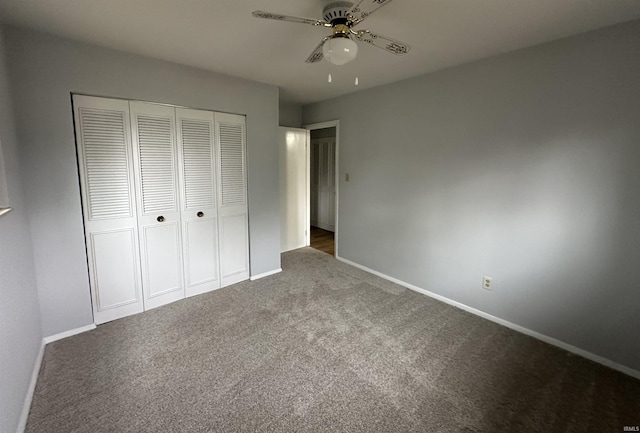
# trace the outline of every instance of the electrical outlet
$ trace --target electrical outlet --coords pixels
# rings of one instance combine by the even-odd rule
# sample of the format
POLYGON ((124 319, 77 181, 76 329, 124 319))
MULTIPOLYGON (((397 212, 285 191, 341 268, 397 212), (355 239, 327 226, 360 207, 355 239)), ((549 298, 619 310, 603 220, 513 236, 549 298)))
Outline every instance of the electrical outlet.
POLYGON ((492 278, 488 276, 483 276, 482 285, 483 288, 487 290, 492 290, 492 278))

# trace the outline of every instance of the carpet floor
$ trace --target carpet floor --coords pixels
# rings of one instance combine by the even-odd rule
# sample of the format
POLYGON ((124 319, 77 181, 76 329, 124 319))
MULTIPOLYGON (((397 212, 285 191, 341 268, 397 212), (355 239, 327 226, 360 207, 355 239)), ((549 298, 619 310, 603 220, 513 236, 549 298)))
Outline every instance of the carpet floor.
POLYGON ((46 348, 27 425, 26 432, 414 432, 622 432, 624 427, 640 425, 640 381, 392 283, 338 261, 322 252, 306 248, 282 254, 282 273, 251 282, 242 283, 99 326, 95 330, 51 343, 46 348))

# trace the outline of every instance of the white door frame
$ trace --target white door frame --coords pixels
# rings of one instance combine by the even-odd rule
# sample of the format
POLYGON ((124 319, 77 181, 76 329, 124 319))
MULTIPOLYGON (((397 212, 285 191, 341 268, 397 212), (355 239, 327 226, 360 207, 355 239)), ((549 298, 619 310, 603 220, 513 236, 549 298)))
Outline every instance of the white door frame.
MULTIPOLYGON (((335 144, 336 142, 335 151, 335 187, 336 191, 335 200, 335 220, 334 245, 335 249, 334 256, 338 257, 339 222, 339 183, 340 179, 339 164, 339 120, 331 120, 333 121, 328 121, 303 125, 303 128, 310 131, 314 130, 334 127, 336 131, 335 144)), ((311 151, 307 152, 307 165, 310 166, 311 151)), ((310 197, 310 182, 307 182, 307 197, 310 197)), ((310 216, 310 205, 309 203, 308 213, 310 216)))

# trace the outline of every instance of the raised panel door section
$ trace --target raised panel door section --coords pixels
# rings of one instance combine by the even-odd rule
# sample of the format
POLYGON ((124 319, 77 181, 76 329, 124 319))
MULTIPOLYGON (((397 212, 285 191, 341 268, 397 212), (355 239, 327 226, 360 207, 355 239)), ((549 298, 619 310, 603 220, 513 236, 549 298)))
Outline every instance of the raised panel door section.
POLYGON ((218 224, 216 200, 216 186, 214 132, 214 113, 205 111, 176 108, 176 118, 178 129, 178 139, 180 174, 181 178, 182 230, 186 296, 192 296, 220 288, 218 249, 218 224))
POLYGON ((180 251, 179 222, 166 222, 162 224, 153 224, 142 227, 143 243, 144 247, 142 262, 149 265, 143 269, 143 278, 147 283, 147 299, 152 301, 164 295, 179 291, 182 286, 181 273, 177 271, 176 263, 180 261, 180 251))
POLYGON ((138 284, 130 284, 139 280, 136 234, 133 229, 123 229, 104 232, 93 232, 88 239, 88 249, 91 253, 89 261, 93 276, 93 289, 96 301, 96 309, 100 316, 99 323, 119 318, 123 310, 133 309, 137 312, 141 311, 138 307, 142 300, 138 284))
POLYGON ((223 253, 221 256, 221 271, 223 284, 224 286, 236 283, 245 280, 249 277, 248 272, 248 251, 246 246, 248 241, 247 234, 248 229, 247 222, 247 217, 245 213, 233 215, 225 215, 220 218, 221 230, 221 250, 223 253))
POLYGON ((246 182, 246 129, 244 116, 219 113, 215 113, 215 130, 219 156, 218 171, 218 209, 220 245, 220 264, 221 286, 223 287, 249 278, 248 213, 246 182))
POLYGON ((85 236, 87 244, 88 263, 94 321, 99 324, 140 312, 144 309, 140 269, 133 166, 131 162, 133 153, 129 117, 129 103, 125 101, 74 95, 73 100, 85 236))
POLYGON ((219 266, 218 259, 217 219, 213 217, 203 217, 196 220, 189 220, 184 222, 184 237, 185 263, 186 283, 187 297, 220 288, 220 280, 218 270, 219 266))
POLYGON ((130 102, 131 123, 134 148, 136 156, 135 163, 138 197, 137 204, 143 289, 145 298, 145 309, 154 308, 181 299, 185 297, 182 269, 182 248, 179 199, 178 194, 177 151, 175 125, 175 108, 167 106, 138 102, 130 102))

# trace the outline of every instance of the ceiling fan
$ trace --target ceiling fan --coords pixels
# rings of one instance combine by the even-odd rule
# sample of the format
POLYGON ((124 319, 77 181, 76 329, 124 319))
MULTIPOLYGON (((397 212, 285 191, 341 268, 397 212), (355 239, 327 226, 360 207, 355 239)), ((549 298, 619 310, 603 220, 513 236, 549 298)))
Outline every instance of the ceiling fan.
POLYGON ((364 29, 360 30, 353 29, 379 8, 391 2, 391 0, 361 0, 354 4, 349 1, 338 1, 328 0, 323 9, 323 20, 309 19, 261 11, 251 12, 254 17, 299 23, 332 28, 332 34, 325 37, 305 61, 309 63, 315 63, 320 61, 324 58, 336 65, 342 65, 355 59, 357 55, 357 45, 354 40, 365 42, 394 54, 399 55, 405 54, 410 50, 410 46, 404 43, 364 29))

